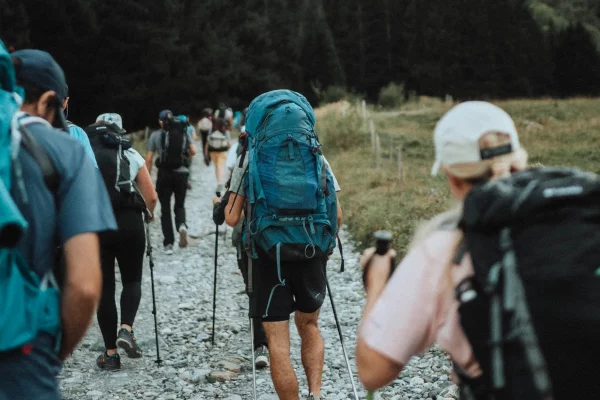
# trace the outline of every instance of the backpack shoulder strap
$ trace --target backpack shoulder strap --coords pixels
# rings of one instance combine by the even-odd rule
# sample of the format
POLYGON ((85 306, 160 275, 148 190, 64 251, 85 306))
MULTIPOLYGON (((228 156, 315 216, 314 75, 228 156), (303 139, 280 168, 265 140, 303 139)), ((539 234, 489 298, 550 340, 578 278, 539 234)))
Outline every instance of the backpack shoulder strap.
POLYGON ((24 149, 32 156, 42 172, 45 183, 49 190, 54 193, 58 190, 59 182, 59 177, 56 171, 56 168, 48 153, 43 146, 40 145, 25 126, 21 125, 19 128, 21 135, 21 143, 24 149))
POLYGON ((453 265, 460 265, 462 262, 467 252, 467 248, 466 239, 463 237, 457 247, 456 253, 455 254, 453 258, 453 265))

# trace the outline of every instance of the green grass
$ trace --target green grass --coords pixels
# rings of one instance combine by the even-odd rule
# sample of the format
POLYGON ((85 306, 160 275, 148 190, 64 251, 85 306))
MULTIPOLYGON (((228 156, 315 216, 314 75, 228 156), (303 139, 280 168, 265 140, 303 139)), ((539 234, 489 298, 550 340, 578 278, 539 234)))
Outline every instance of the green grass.
MULTIPOLYGON (((432 139, 434 126, 449 106, 426 98, 424 102, 408 104, 395 112, 378 112, 372 109, 368 118, 373 120, 381 141, 381 166, 376 168, 368 126, 356 113, 349 112, 344 117, 333 112, 323 116, 318 120, 317 127, 326 154, 342 187, 340 198, 344 213, 344 219, 361 248, 371 245, 372 233, 379 228, 394 231, 395 247, 402 253, 406 250, 416 226, 453 204, 444 176, 430 177, 430 171, 434 156, 432 139), (404 175, 403 182, 399 181, 396 155, 399 147, 402 147, 404 175), (389 160, 390 152, 395 156, 389 160)), ((543 99, 539 100, 516 100, 495 102, 513 116, 520 134, 521 142, 530 155, 530 164, 574 166, 600 174, 600 99, 575 99, 563 100, 543 99)))

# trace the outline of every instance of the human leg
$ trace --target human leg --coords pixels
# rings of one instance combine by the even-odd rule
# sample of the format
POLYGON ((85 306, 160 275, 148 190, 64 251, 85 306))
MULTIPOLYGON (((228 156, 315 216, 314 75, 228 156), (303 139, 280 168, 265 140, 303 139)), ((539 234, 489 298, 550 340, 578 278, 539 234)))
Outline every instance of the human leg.
POLYGON ((253 291, 250 297, 251 318, 262 318, 263 325, 267 340, 270 358, 272 379, 280 399, 298 399, 298 382, 290 360, 289 316, 294 310, 294 303, 291 288, 287 283, 287 277, 285 269, 281 271, 281 279, 275 262, 259 249, 257 249, 258 259, 253 260, 252 274, 253 278, 253 291))
POLYGON ((161 207, 161 226, 164 238, 163 243, 164 246, 173 245, 174 241, 173 225, 172 220, 170 206, 170 200, 173 193, 173 187, 171 179, 172 172, 159 169, 157 179, 156 189, 161 207))
POLYGON ((217 152, 216 155, 216 160, 215 165, 217 177, 217 182, 218 180, 219 185, 223 185, 225 183, 226 177, 225 167, 227 156, 227 152, 225 151, 221 151, 223 152, 217 152))
POLYGON ((297 378, 290 360, 290 345, 289 322, 285 321, 267 322, 263 322, 269 345, 271 364, 271 372, 273 383, 279 399, 288 400, 299 400, 299 391, 297 378))
POLYGON ((101 265, 103 278, 102 283, 102 292, 97 314, 97 319, 108 355, 116 354, 117 350, 116 342, 117 336, 117 326, 118 320, 117 309, 115 301, 115 259, 116 255, 112 245, 112 239, 118 232, 105 232, 100 234, 100 247, 101 265))
POLYGON ((187 192, 187 185, 188 173, 174 173, 172 179, 174 190, 175 204, 174 202, 175 225, 177 231, 183 225, 187 227, 186 224, 186 219, 185 200, 187 192))
POLYGON ((320 396, 324 361, 324 343, 319 330, 318 319, 320 310, 326 295, 326 261, 320 258, 301 262, 290 265, 290 282, 296 301, 297 310, 295 314, 295 321, 301 340, 301 356, 310 391, 314 396, 320 396))
POLYGON ((308 314, 297 311, 295 314, 295 321, 301 340, 301 357, 308 383, 310 393, 316 396, 320 396, 324 363, 324 343, 318 327, 318 321, 320 309, 312 313, 308 314))
MULTIPOLYGON (((254 331, 254 350, 255 350, 263 346, 268 346, 268 343, 262 322, 261 317, 256 317, 252 318, 252 320, 254 331)), ((241 272, 243 277, 244 283, 247 287, 248 279, 248 259, 244 251, 240 248, 238 248, 238 266, 241 272)))
POLYGON ((119 250, 116 255, 121 273, 121 277, 123 285, 123 290, 121 294, 121 328, 125 324, 130 332, 135 319, 141 298, 141 286, 145 245, 145 231, 142 213, 132 210, 128 210, 121 213, 120 218, 127 222, 126 227, 122 229, 120 237, 121 238, 119 250))

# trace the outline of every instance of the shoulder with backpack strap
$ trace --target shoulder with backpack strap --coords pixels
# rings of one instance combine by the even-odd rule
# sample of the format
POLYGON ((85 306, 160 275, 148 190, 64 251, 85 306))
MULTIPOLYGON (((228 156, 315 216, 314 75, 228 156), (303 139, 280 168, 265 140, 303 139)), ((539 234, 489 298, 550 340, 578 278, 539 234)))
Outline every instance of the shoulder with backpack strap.
POLYGON ((2 218, 0 229, 0 352, 12 351, 30 342, 42 331, 58 338, 60 332, 60 295, 53 277, 51 269, 41 278, 31 269, 16 246, 27 228, 27 223, 11 196, 11 186, 16 185, 24 189, 24 184, 17 155, 21 148, 29 152, 42 171, 46 185, 52 191, 56 191, 59 183, 59 178, 52 160, 46 151, 29 132, 26 126, 20 125, 15 116, 19 109, 22 91, 16 85, 14 70, 10 56, 0 40, 0 74, 3 78, 0 84, 0 205, 2 209, 2 218), (12 182, 14 174, 16 181, 12 182))
POLYGON ((460 226, 464 233, 464 242, 455 261, 459 263, 466 251, 471 255, 475 276, 457 285, 456 294, 460 307, 461 322, 485 377, 475 380, 466 380, 465 392, 475 399, 557 399, 572 398, 573 393, 585 394, 577 398, 596 398, 600 385, 595 373, 600 350, 600 196, 600 180, 597 175, 567 168, 541 168, 514 174, 510 177, 475 187, 466 198, 460 226))
POLYGON ((337 229, 337 199, 331 173, 327 170, 318 137, 314 129, 315 119, 312 107, 301 94, 288 90, 277 90, 260 95, 249 106, 246 127, 248 138, 248 178, 246 182, 246 193, 248 200, 248 208, 246 214, 246 247, 252 257, 256 257, 256 245, 278 262, 304 260, 325 256, 334 249, 337 229))

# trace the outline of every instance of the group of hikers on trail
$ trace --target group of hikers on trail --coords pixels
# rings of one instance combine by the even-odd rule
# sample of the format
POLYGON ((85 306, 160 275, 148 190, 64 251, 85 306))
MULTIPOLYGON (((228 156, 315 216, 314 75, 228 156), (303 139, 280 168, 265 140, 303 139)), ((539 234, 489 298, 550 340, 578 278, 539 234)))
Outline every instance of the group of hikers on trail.
MULTIPOLYGON (((158 201, 165 254, 173 254, 176 237, 180 248, 189 245, 185 201, 190 184, 190 168, 199 138, 205 165, 213 164, 217 181, 212 218, 217 227, 225 222, 233 228, 232 240, 248 296, 253 368, 269 367, 278 398, 299 400, 301 391, 290 358, 290 318, 292 314, 301 339, 301 358, 308 385, 308 399, 320 399, 325 358, 318 315, 329 295, 355 397, 359 398, 327 277, 327 264, 336 247, 342 247, 338 235, 342 222, 338 183, 317 135, 313 108, 302 94, 289 90, 268 91, 256 97, 238 117, 222 103, 216 110, 204 109, 195 130, 188 117, 165 109, 158 114, 159 129, 151 134, 145 158, 133 149, 120 114, 105 111, 83 130, 66 119, 70 94, 63 71, 48 52, 21 49, 10 54, 0 41, 0 380, 0 399, 60 399, 58 376, 62 362, 72 354, 96 314, 106 349, 95 360, 99 369, 114 370, 121 368, 120 349, 133 359, 143 355, 133 331, 140 300, 144 250, 151 255, 148 231, 158 201), (115 260, 121 272, 120 320, 115 299, 115 260), (231 127, 240 129, 239 141, 232 141, 231 127), (151 177, 153 165, 158 168, 155 187, 151 177)), ((359 380, 372 392, 394 381, 411 358, 438 342, 453 361, 452 379, 460 386, 461 399, 595 399, 600 391, 595 367, 600 356, 600 181, 597 175, 571 168, 527 167, 527 155, 511 116, 490 102, 468 101, 451 108, 438 122, 434 131, 435 162, 431 174, 444 174, 456 205, 419 228, 404 258, 397 264, 390 233, 378 232, 376 246, 365 250, 361 258, 366 301, 357 334, 355 359, 359 380)))

